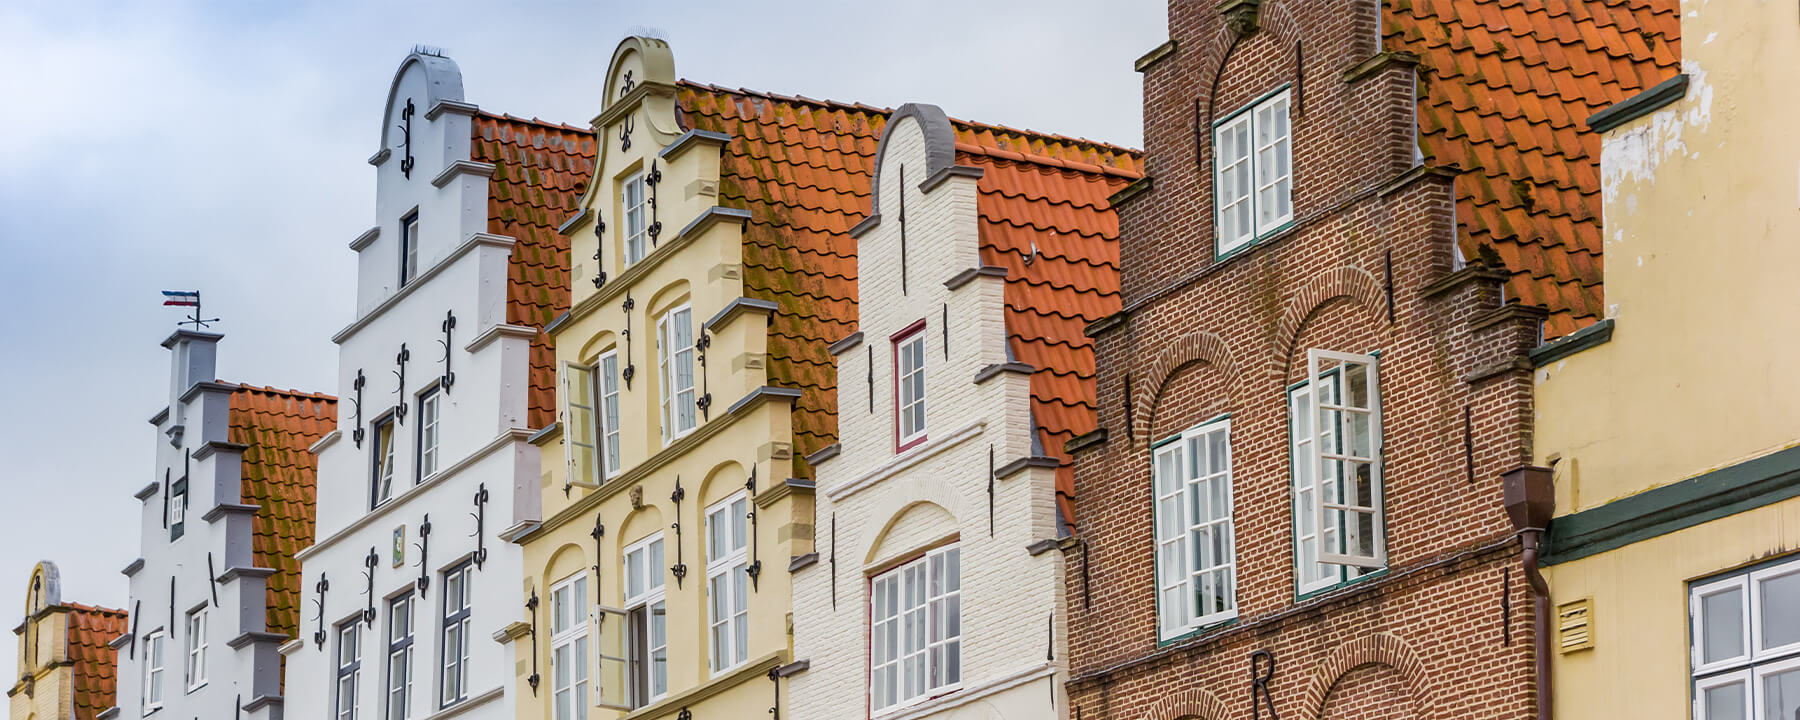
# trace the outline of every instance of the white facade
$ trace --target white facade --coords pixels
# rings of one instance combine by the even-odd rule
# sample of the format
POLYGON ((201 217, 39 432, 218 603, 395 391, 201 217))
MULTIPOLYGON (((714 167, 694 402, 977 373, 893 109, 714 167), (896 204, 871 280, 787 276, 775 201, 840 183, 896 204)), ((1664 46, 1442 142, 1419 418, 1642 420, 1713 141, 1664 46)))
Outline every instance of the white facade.
POLYGON ((340 345, 340 417, 338 430, 312 448, 319 456, 316 544, 301 553, 304 579, 300 637, 281 648, 288 659, 289 714, 306 720, 428 718, 450 714, 470 718, 512 718, 512 652, 494 638, 520 616, 521 553, 502 533, 537 516, 538 452, 528 442, 528 358, 533 329, 506 325, 508 266, 514 239, 487 234, 488 185, 494 166, 470 161, 473 106, 463 102, 460 72, 453 60, 418 50, 401 63, 388 98, 377 156, 377 225, 350 245, 358 254, 357 318, 333 339, 340 345))
POLYGON ((156 479, 136 494, 141 503, 140 558, 124 570, 129 579, 131 630, 112 644, 117 650, 117 691, 115 707, 101 714, 107 718, 248 718, 252 720, 280 720, 282 713, 278 646, 286 637, 266 631, 268 569, 255 567, 252 544, 254 507, 242 497, 242 451, 246 448, 228 442, 231 395, 238 386, 216 382, 216 346, 222 335, 184 330, 175 332, 163 343, 172 353, 170 404, 151 421, 157 428, 156 479))
POLYGON ((840 446, 814 455, 817 470, 816 561, 794 575, 794 648, 807 669, 792 675, 790 695, 795 718, 1010 718, 1036 720, 1066 716, 1062 553, 1052 551, 1057 536, 1054 467, 1019 461, 1044 455, 1033 443, 1028 369, 1010 361, 1003 303, 1004 271, 972 272, 978 265, 977 168, 955 167, 952 128, 940 109, 907 104, 889 120, 878 154, 872 219, 858 227, 860 333, 834 345, 839 379, 837 393, 840 446), (907 622, 924 622, 923 661, 908 659, 907 622), (914 433, 917 415, 902 419, 920 396, 909 392, 923 361, 923 429, 914 433), (874 637, 889 629, 883 617, 894 616, 896 647, 874 637), (889 589, 900 606, 871 600, 871 588, 889 589), (961 572, 954 589, 947 571, 953 551, 961 572))

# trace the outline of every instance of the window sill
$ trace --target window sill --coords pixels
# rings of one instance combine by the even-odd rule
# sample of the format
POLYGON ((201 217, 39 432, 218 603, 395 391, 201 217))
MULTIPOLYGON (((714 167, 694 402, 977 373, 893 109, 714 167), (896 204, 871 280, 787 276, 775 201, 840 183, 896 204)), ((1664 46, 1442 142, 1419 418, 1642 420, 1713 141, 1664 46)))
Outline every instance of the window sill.
POLYGON ((1389 570, 1386 566, 1354 578, 1339 581, 1333 584, 1302 592, 1296 587, 1295 603, 1297 604, 1316 598, 1325 596, 1387 575, 1389 570))
POLYGON ((423 720, 441 720, 459 715, 473 708, 486 704, 503 696, 503 687, 497 686, 481 693, 469 696, 450 705, 444 707, 435 712, 425 716, 423 720))
POLYGON ((1180 634, 1159 639, 1157 644, 1159 648, 1184 642, 1208 634, 1226 629, 1236 625, 1239 619, 1234 611, 1233 616, 1197 626, 1180 634))
POLYGON ((195 692, 206 687, 208 683, 203 680, 200 684, 187 687, 184 693, 190 695, 195 692))
MULTIPOLYGON (((1257 235, 1250 241, 1222 253, 1215 251, 1214 263, 1221 263, 1247 253, 1257 248, 1285 238, 1297 232, 1299 225, 1297 218, 1291 218, 1277 227, 1257 235)), ((1217 246, 1217 232, 1215 228, 1215 249, 1217 246)))
POLYGON ((1057 668, 1049 663, 1041 663, 973 687, 967 685, 915 704, 901 707, 869 716, 881 720, 914 720, 943 713, 952 709, 981 701, 998 693, 1042 679, 1053 678, 1057 668))

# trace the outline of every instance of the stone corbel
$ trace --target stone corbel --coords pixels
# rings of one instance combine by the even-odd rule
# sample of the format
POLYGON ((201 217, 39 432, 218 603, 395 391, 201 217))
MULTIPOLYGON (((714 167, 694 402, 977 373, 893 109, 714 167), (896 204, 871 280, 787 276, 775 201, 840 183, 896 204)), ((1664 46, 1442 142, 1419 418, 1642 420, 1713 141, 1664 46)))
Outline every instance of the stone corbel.
POLYGON ((1219 13, 1224 17, 1227 27, 1240 38, 1252 35, 1260 29, 1259 11, 1263 0, 1225 0, 1218 5, 1219 13))

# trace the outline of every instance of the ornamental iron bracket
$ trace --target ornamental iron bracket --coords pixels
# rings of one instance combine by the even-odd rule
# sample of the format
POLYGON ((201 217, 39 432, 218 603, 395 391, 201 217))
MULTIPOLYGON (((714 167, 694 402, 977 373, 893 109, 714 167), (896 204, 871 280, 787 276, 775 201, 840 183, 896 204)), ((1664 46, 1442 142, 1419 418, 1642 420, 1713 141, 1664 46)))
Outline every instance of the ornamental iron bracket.
POLYGON ((780 668, 779 666, 768 669, 767 676, 773 685, 774 693, 774 703, 770 708, 768 712, 774 720, 779 720, 780 716, 780 691, 779 687, 780 673, 780 668))
POLYGON ((631 133, 634 127, 634 116, 627 113, 620 125, 619 137, 621 151, 629 151, 631 144, 631 133))
POLYGON ((626 342, 626 365, 621 372, 621 376, 625 383, 626 389, 630 390, 632 380, 635 374, 635 365, 632 360, 633 356, 631 350, 632 344, 631 315, 636 306, 635 300, 628 291, 626 296, 622 303, 622 307, 625 317, 625 328, 621 333, 626 342))
MULTIPOLYGON (((602 541, 605 534, 605 527, 602 518, 596 513, 595 525, 589 535, 594 539, 596 553, 593 568, 597 588, 601 579, 601 568, 599 561, 603 554, 602 541)), ((598 593, 595 593, 596 602, 598 606, 598 593)))
POLYGON ((354 391, 353 405, 354 421, 354 429, 351 437, 356 447, 361 447, 365 434, 363 426, 362 403, 362 392, 366 382, 363 370, 359 368, 352 383, 352 387, 354 391))
POLYGON ((407 406, 405 390, 406 384, 405 379, 406 365, 410 358, 410 352, 405 343, 402 343, 400 350, 397 354, 395 360, 397 368, 394 372, 398 380, 398 385, 395 393, 400 397, 395 407, 395 414, 397 423, 403 425, 407 410, 407 406))
POLYGON ((683 549, 682 536, 682 527, 680 511, 681 504, 685 496, 685 490, 681 484, 679 475, 677 476, 675 488, 669 497, 675 505, 675 521, 671 526, 676 535, 677 563, 669 568, 672 575, 676 578, 679 590, 688 569, 682 558, 683 549))
POLYGON ((525 604, 530 620, 532 643, 532 672, 527 679, 535 697, 541 681, 541 677, 538 668, 537 649, 538 645, 537 617, 536 612, 540 604, 539 598, 534 586, 529 599, 525 604))
POLYGON ((367 582, 365 592, 366 606, 362 615, 366 626, 373 627, 376 614, 373 598, 375 568, 379 561, 375 546, 371 547, 368 554, 365 558, 365 577, 367 582))
POLYGON ((327 636, 325 628, 325 602, 326 594, 329 588, 329 582, 325 573, 321 574, 315 585, 316 598, 314 602, 317 609, 316 628, 313 638, 316 648, 322 648, 327 636))
POLYGON ((403 122, 400 128, 403 133, 403 158, 400 165, 405 178, 410 179, 411 170, 415 167, 415 160, 411 151, 411 129, 412 119, 417 111, 413 100, 409 98, 401 114, 403 122))
POLYGON ((482 567, 488 554, 485 544, 485 507, 489 500, 489 493, 486 489, 485 483, 481 483, 473 497, 475 511, 469 514, 475 520, 476 526, 474 536, 477 540, 477 548, 472 557, 476 566, 482 567))
POLYGON ((440 386, 445 394, 448 394, 451 387, 455 381, 455 375, 452 369, 453 330, 456 326, 456 320, 453 311, 447 311, 445 318, 441 323, 441 327, 444 337, 440 342, 444 348, 444 355, 443 359, 444 371, 440 380, 440 386))
POLYGON ((415 583, 415 587, 423 597, 430 583, 430 579, 427 562, 428 558, 429 538, 432 528, 431 522, 427 513, 419 528, 419 542, 416 546, 419 550, 419 560, 418 565, 420 573, 415 583))
POLYGON ((603 287, 608 278, 603 261, 603 250, 606 243, 605 233, 606 227, 602 213, 596 209, 594 233, 597 241, 596 250, 593 257, 596 261, 597 273, 592 282, 596 290, 603 287))
POLYGON ((658 218, 658 187, 662 179, 662 174, 654 158, 650 170, 645 176, 643 181, 650 191, 647 201, 651 214, 651 221, 647 227, 646 232, 653 247, 655 246, 663 226, 658 218))
POLYGON ((760 574, 762 570, 762 564, 760 560, 758 533, 758 515, 754 499, 756 495, 756 466, 753 465, 750 475, 745 484, 749 499, 747 515, 750 525, 751 560, 746 569, 746 573, 752 582, 753 591, 758 590, 760 574))
POLYGON ((702 392, 695 402, 697 408, 702 413, 703 419, 710 420, 709 409, 713 399, 710 393, 707 369, 707 352, 711 345, 712 341, 710 334, 703 328, 696 343, 697 357, 699 363, 702 386, 702 392))

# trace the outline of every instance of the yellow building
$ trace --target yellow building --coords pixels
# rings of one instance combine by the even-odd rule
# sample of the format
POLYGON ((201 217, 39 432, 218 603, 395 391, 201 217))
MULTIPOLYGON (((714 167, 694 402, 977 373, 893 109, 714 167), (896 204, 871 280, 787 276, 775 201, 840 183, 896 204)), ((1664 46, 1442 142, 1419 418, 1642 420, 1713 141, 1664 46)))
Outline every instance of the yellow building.
POLYGON ((766 717, 786 688, 775 670, 790 662, 789 565, 813 550, 812 485, 805 456, 834 442, 834 363, 827 346, 854 330, 855 264, 849 230, 866 208, 869 167, 885 115, 880 110, 727 90, 676 80, 670 47, 660 40, 632 37, 619 44, 604 77, 604 107, 593 123, 600 144, 595 175, 576 215, 561 230, 572 239, 571 310, 550 325, 561 382, 559 421, 532 439, 543 451, 542 520, 511 529, 506 537, 524 547, 526 620, 505 630, 500 640, 516 643, 520 718, 678 718, 766 717))
POLYGON ((128 631, 126 611, 63 602, 60 597, 60 578, 56 564, 46 561, 37 563, 26 586, 24 621, 14 629, 18 648, 18 679, 9 691, 11 720, 91 720, 114 704, 116 671, 115 649, 108 644, 128 631))
POLYGON ((1800 718, 1800 508, 1800 338, 1793 268, 1800 267, 1800 135, 1792 130, 1800 100, 1782 69, 1800 65, 1800 20, 1794 3, 1668 3, 1670 24, 1679 10, 1682 75, 1592 117, 1587 124, 1603 134, 1606 320, 1538 350, 1536 459, 1553 470, 1555 505, 1544 561, 1552 602, 1554 709, 1560 718, 1800 718))

